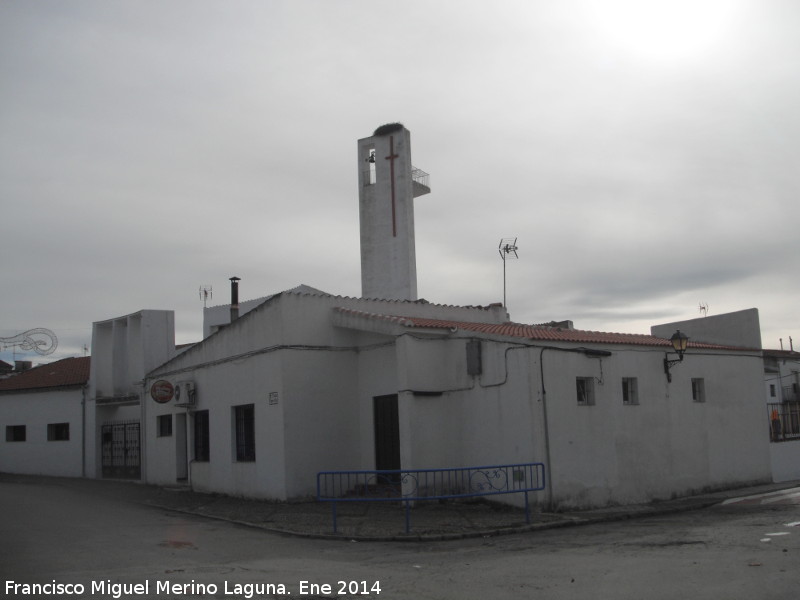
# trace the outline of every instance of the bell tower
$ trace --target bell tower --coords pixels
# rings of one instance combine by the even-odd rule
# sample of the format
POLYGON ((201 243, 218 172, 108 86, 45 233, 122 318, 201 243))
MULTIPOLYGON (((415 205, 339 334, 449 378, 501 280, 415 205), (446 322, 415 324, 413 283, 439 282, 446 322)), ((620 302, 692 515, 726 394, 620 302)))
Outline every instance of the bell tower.
POLYGON ((428 174, 411 166, 410 133, 402 124, 394 123, 378 127, 372 136, 358 141, 359 197, 361 252, 362 297, 404 300, 417 300, 417 295, 413 198, 429 193, 428 174))

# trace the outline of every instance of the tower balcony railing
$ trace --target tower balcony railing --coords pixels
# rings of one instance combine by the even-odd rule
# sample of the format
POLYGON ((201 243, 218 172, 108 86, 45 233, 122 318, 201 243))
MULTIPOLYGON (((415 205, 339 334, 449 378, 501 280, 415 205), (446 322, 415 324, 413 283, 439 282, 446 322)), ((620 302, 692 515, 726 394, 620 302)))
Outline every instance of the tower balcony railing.
POLYGON ((422 170, 412 166, 412 185, 414 198, 425 194, 430 193, 429 178, 429 174, 422 170))
MULTIPOLYGON (((417 197, 431 192, 429 182, 430 174, 416 167, 412 166, 411 176, 412 180, 413 196, 417 197)), ((363 170, 362 177, 364 187, 376 184, 376 170, 368 168, 363 170)))

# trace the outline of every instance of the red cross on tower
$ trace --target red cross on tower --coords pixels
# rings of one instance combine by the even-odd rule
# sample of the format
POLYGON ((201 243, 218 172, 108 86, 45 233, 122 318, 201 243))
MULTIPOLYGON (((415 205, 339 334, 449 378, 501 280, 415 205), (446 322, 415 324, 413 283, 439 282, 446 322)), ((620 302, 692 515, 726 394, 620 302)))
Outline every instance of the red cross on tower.
POLYGON ((390 136, 390 155, 384 158, 390 161, 390 171, 391 193, 392 224, 393 237, 397 237, 396 218, 395 182, 394 160, 400 156, 394 152, 393 141, 393 136, 390 136))

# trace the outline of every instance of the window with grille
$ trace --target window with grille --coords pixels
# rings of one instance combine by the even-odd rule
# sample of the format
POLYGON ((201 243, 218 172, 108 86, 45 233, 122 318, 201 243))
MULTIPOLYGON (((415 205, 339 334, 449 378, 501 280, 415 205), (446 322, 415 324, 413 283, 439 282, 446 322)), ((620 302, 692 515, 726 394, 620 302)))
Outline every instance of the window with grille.
POLYGON ((209 421, 209 410, 194 412, 194 460, 200 462, 208 462, 210 458, 209 421))
POLYGON ((594 405, 595 401, 594 394, 594 378, 588 377, 578 377, 576 380, 577 402, 580 405, 594 405))
POLYGON ((692 386, 692 393, 693 401, 699 403, 704 403, 706 400, 705 388, 704 383, 704 379, 700 378, 694 378, 691 380, 692 386))
POLYGON ((622 378, 622 390, 623 404, 628 405, 639 405, 638 390, 638 385, 637 378, 625 377, 627 378, 622 378))
POLYGON ((255 461, 255 411, 253 403, 234 407, 235 443, 236 461, 241 462, 250 462, 255 461))
POLYGON ((47 437, 48 441, 68 441, 70 438, 69 423, 55 423, 47 425, 47 437))
POLYGON ((168 437, 172 436, 172 427, 173 419, 171 414, 166 415, 159 415, 157 418, 157 437, 168 437))
POLYGON ((13 425, 11 426, 6 426, 6 442, 22 442, 26 441, 26 425, 13 425))

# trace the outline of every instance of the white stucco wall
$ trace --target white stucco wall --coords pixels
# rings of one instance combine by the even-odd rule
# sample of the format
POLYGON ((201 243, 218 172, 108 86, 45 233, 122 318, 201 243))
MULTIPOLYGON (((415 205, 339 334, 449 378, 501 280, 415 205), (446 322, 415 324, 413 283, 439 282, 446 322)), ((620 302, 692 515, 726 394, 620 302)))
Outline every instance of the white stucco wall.
POLYGON ((409 131, 402 128, 389 134, 365 138, 358 141, 357 163, 359 182, 359 205, 361 246, 362 297, 374 298, 415 300, 417 296, 412 169, 409 131), (375 180, 370 184, 368 159, 371 150, 375 152, 375 180), (390 155, 395 158, 387 160, 390 155))
POLYGON ((79 477, 83 474, 82 437, 83 420, 82 413, 83 389, 64 390, 5 394, 0 395, 0 462, 0 471, 12 473, 37 474, 56 476, 79 477), (48 424, 69 423, 69 441, 48 441, 48 424), (7 425, 26 425, 26 440, 22 442, 7 442, 5 433, 7 425))
POLYGON ((800 440, 790 441, 770 444, 770 452, 772 464, 773 481, 777 482, 783 482, 800 480, 800 440))
POLYGON ((652 335, 669 339, 678 328, 689 337, 690 341, 736 346, 746 348, 761 349, 761 335, 759 314, 757 309, 752 308, 744 310, 658 325, 651 327, 652 335))
MULTIPOLYGON (((473 382, 466 372, 464 340, 430 341, 408 338, 397 343, 407 379, 401 382, 401 389, 442 390, 442 396, 415 396, 409 391, 402 394, 400 406, 403 468, 427 468, 525 462, 549 462, 549 490, 539 498, 561 507, 583 507, 638 502, 689 494, 699 490, 736 486, 771 479, 765 415, 757 399, 762 395, 760 358, 745 352, 695 352, 673 368, 673 382, 668 384, 663 368, 664 349, 603 346, 612 356, 598 358, 553 349, 523 348, 488 340, 483 342, 483 374, 473 382), (595 383, 595 405, 583 406, 577 404, 576 377, 591 377, 595 383), (638 405, 622 404, 622 377, 636 377, 638 386, 638 405), (703 378, 707 402, 697 403, 692 400, 691 378, 703 378), (549 449, 544 442, 544 399, 546 403, 549 449), (546 397, 542 394, 542 355, 546 397)), ((517 504, 520 499, 509 497, 503 499, 517 504)))
MULTIPOLYGON (((763 395, 763 365, 757 353, 730 351, 693 351, 673 369, 673 382, 668 384, 663 369, 664 348, 601 345, 612 354, 601 359, 538 345, 525 348, 512 340, 448 330, 415 331, 391 321, 362 316, 374 313, 443 318, 480 314, 490 323, 501 316, 491 310, 433 306, 423 303, 366 301, 315 294, 285 293, 270 299, 228 327, 153 372, 149 377, 196 381, 198 410, 210 410, 211 461, 191 464, 191 482, 194 489, 281 500, 313 494, 317 471, 375 468, 374 397, 398 393, 402 468, 435 468, 531 462, 548 463, 549 490, 538 498, 564 508, 645 501, 709 489, 769 480, 771 473, 763 395), (256 462, 236 463, 233 448, 232 407, 252 403, 256 409, 256 462), (469 338, 482 338, 482 373, 473 376, 467 373, 466 343, 469 338), (595 405, 577 405, 575 377, 591 377, 595 382, 595 405), (622 377, 637 377, 639 405, 622 405, 622 377), (704 378, 706 403, 692 402, 691 378, 704 378), (338 306, 364 311, 358 314, 333 311, 338 306)), ((148 441, 147 480, 154 483, 174 482, 176 465, 162 457, 175 443, 155 438, 155 414, 176 409, 151 403, 145 407, 148 441)), ((507 497, 506 502, 519 503, 521 498, 507 497)))
POLYGON ((102 451, 101 430, 103 423, 119 421, 140 421, 140 450, 143 470, 146 459, 147 422, 142 419, 144 391, 144 380, 146 373, 176 355, 174 328, 174 312, 167 310, 142 310, 132 314, 93 323, 92 344, 92 360, 89 385, 87 396, 85 453, 87 477, 102 477, 102 451))
POLYGON ((612 358, 598 359, 563 353, 544 354, 551 449, 551 477, 553 500, 559 506, 589 506, 613 503, 632 503, 689 494, 701 490, 769 481, 770 473, 766 418, 762 406, 755 400, 761 393, 760 362, 757 356, 691 355, 673 369, 673 382, 668 384, 663 369, 663 352, 616 349, 612 358), (579 406, 576 399, 575 376, 595 377, 596 403, 592 406, 579 406), (639 405, 623 405, 620 379, 624 377, 637 377, 639 405), (706 402, 698 403, 692 400, 691 378, 704 378, 706 402))

